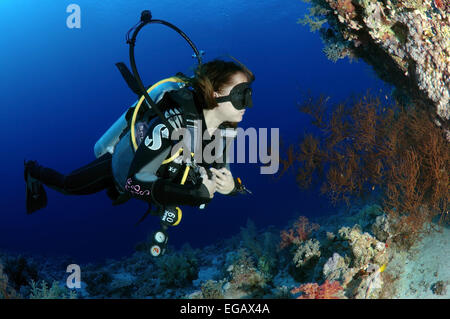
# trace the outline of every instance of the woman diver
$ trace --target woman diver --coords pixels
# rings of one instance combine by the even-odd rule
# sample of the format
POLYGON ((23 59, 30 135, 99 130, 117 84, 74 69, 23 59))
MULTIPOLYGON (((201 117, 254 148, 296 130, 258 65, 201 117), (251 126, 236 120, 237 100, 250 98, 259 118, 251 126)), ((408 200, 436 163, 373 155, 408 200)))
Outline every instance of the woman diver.
POLYGON ((172 207, 178 205, 186 205, 204 207, 213 197, 216 192, 227 195, 232 195, 245 190, 239 179, 233 178, 226 160, 226 146, 220 163, 198 163, 197 169, 186 173, 186 163, 180 161, 180 157, 173 156, 174 142, 170 140, 164 123, 170 123, 174 129, 186 126, 186 108, 182 99, 193 102, 198 119, 202 124, 202 137, 212 138, 219 131, 236 133, 237 123, 242 120, 246 107, 252 106, 250 85, 254 80, 254 74, 241 63, 216 60, 197 66, 193 78, 181 77, 187 84, 184 88, 175 91, 165 92, 157 104, 167 120, 155 117, 146 123, 145 117, 138 123, 141 133, 137 138, 138 146, 135 152, 130 152, 130 132, 122 135, 112 154, 107 152, 92 162, 66 175, 32 161, 25 161, 24 175, 27 186, 27 210, 29 214, 46 206, 47 198, 43 185, 68 195, 84 195, 106 190, 108 195, 117 205, 133 197, 155 204, 159 207, 172 207))

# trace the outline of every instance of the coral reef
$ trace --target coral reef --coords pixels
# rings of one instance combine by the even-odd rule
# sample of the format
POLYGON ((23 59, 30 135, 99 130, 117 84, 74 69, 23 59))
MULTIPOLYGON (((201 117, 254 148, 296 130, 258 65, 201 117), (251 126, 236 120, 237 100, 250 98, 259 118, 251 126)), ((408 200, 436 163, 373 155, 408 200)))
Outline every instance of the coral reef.
POLYGON ((3 271, 3 266, 0 260, 0 299, 14 299, 19 298, 19 296, 15 290, 10 286, 9 282, 8 277, 3 271))
POLYGON ((387 263, 386 244, 379 241, 368 233, 362 233, 360 226, 357 223, 353 228, 343 227, 338 231, 338 241, 346 241, 351 250, 352 256, 352 262, 350 266, 358 269, 365 268, 371 262, 381 265, 387 263))
POLYGON ((230 279, 224 288, 227 298, 235 298, 254 297, 262 296, 267 285, 267 279, 261 271, 256 268, 252 259, 244 248, 238 252, 238 257, 233 264, 229 266, 227 270, 230 275, 230 279))
POLYGON ((162 284, 168 287, 182 287, 190 284, 198 275, 198 261, 194 250, 187 246, 185 246, 183 251, 165 255, 157 260, 158 271, 159 271, 162 282, 162 284))
POLYGON ((293 259, 294 263, 295 263, 296 267, 301 267, 312 261, 313 259, 317 259, 319 258, 321 254, 320 249, 320 242, 315 239, 310 239, 299 245, 295 252, 293 259))
POLYGON ((277 241, 276 230, 270 229, 259 235, 255 223, 248 219, 246 227, 241 228, 241 246, 249 253, 251 257, 255 259, 257 268, 266 278, 271 279, 276 272, 278 266, 277 249, 277 241))
POLYGON ((346 295, 352 298, 376 298, 380 294, 383 283, 380 274, 389 260, 390 256, 386 244, 378 240, 366 232, 362 233, 360 226, 357 224, 351 228, 347 227, 342 227, 338 232, 336 245, 338 250, 346 252, 345 256, 348 260, 347 264, 344 258, 335 255, 326 262, 327 267, 324 267, 323 272, 327 279, 337 278, 343 281, 343 287, 347 289, 346 295))
MULTIPOLYGON (((204 268, 203 274, 209 273, 210 280, 204 277, 201 281, 201 291, 198 290, 188 295, 188 298, 207 298, 208 295, 217 295, 224 299, 237 298, 261 298, 264 296, 270 296, 273 298, 285 298, 290 296, 288 287, 278 287, 275 283, 277 275, 280 273, 280 268, 285 262, 283 258, 279 256, 278 242, 280 238, 276 235, 280 232, 270 227, 266 231, 262 232, 258 231, 255 224, 249 220, 245 228, 241 228, 241 232, 239 237, 234 237, 226 242, 226 247, 225 258, 214 258, 211 262, 215 265, 216 269, 210 268, 204 268)), ((218 250, 214 250, 213 253, 216 254, 218 250)))
POLYGON ((208 280, 203 284, 201 288, 202 298, 205 299, 223 299, 224 297, 223 291, 222 286, 223 288, 224 281, 220 281, 208 280))
POLYGON ((341 103, 327 110, 327 98, 307 99, 300 105, 300 110, 312 116, 314 125, 321 129, 322 135, 318 137, 307 135, 293 152, 293 167, 297 167, 297 182, 301 188, 310 188, 315 180, 326 180, 321 186, 322 193, 327 194, 334 204, 343 200, 349 205, 352 200, 374 197, 391 217, 390 224, 393 234, 391 239, 400 242, 407 248, 427 229, 423 228, 436 216, 447 214, 449 208, 450 188, 450 143, 446 140, 442 130, 434 124, 425 112, 418 108, 406 108, 396 104, 388 106, 381 103, 379 99, 368 94, 354 100, 352 104, 341 103))
MULTIPOLYGON (((343 289, 346 297, 351 298, 376 298, 380 295, 383 282, 381 274, 391 258, 387 244, 380 241, 368 232, 373 228, 376 218, 383 215, 378 206, 374 205, 361 208, 352 216, 345 215, 337 224, 335 219, 324 220, 323 231, 313 235, 314 237, 302 243, 290 251, 293 255, 292 263, 296 267, 290 267, 289 272, 295 279, 301 282, 310 281, 320 282, 326 280, 330 282, 338 281, 343 289), (338 228, 335 226, 343 223, 351 225, 338 228), (359 224, 354 222, 364 223, 364 230, 359 224)), ((387 236, 392 235, 388 232, 387 236)))
POLYGON ((398 95, 406 96, 418 106, 432 113, 437 124, 444 127, 450 141, 450 5, 448 1, 418 0, 303 0, 311 3, 310 13, 298 23, 309 24, 312 31, 319 30, 321 37, 325 44, 325 54, 334 61, 347 56, 354 58, 360 58, 373 67, 378 76, 383 80, 394 85, 398 91, 398 95))
MULTIPOLYGON (((51 260, 46 257, 34 258, 0 254, 6 260, 18 260, 25 257, 25 264, 33 264, 38 280, 29 282, 27 286, 21 285, 20 295, 14 292, 0 265, 0 298, 62 299, 67 298, 179 298, 202 299, 269 298, 408 298, 417 296, 428 298, 448 298, 450 292, 448 288, 449 271, 448 266, 450 233, 448 229, 426 236, 407 251, 401 250, 393 243, 388 245, 382 238, 392 238, 391 218, 377 205, 360 205, 346 211, 342 209, 335 216, 325 216, 314 220, 322 226, 309 234, 307 240, 294 242, 286 249, 279 249, 280 231, 272 227, 257 229, 254 223, 248 222, 239 235, 196 250, 186 246, 179 250, 170 248, 165 258, 154 259, 146 249, 140 249, 131 256, 118 260, 108 260, 100 264, 80 265, 82 272, 81 289, 70 290, 63 284, 67 279, 66 265, 74 260, 51 260), (267 258, 273 259, 271 268, 263 261, 267 258)), ((135 247, 148 247, 147 242, 135 247)))
POLYGON ((31 287, 30 299, 77 299, 77 292, 73 290, 71 291, 64 286, 60 286, 58 282, 55 280, 50 288, 47 283, 43 280, 38 283, 31 281, 30 285, 31 287))
POLYGON ((348 266, 344 258, 337 253, 335 252, 332 257, 329 258, 323 267, 323 276, 328 279, 326 280, 335 281, 340 281, 340 282, 344 281, 344 276, 348 270, 348 266))
POLYGON ((31 281, 37 280, 38 276, 37 265, 23 256, 19 255, 20 256, 7 258, 4 262, 3 272, 8 276, 9 283, 15 290, 20 291, 22 286, 28 286, 31 281))

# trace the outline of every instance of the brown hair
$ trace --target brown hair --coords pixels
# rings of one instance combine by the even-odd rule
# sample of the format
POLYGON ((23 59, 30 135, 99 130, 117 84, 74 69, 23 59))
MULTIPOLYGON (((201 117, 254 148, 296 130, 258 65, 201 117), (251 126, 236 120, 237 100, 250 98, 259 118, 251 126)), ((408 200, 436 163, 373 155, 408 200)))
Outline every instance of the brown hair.
MULTIPOLYGON (((202 101, 202 109, 212 109, 218 106, 213 94, 215 92, 220 92, 224 86, 231 84, 232 80, 232 76, 239 72, 245 74, 249 82, 253 82, 255 78, 252 72, 243 64, 236 59, 231 57, 235 62, 229 61, 225 61, 218 59, 213 60, 204 64, 199 65, 194 71, 194 78, 188 79, 191 85, 202 101)), ((228 122, 223 125, 237 127, 237 123, 228 123, 228 122)))
POLYGON ((236 62, 229 62, 217 59, 198 66, 195 71, 195 76, 191 81, 191 83, 196 92, 201 95, 205 103, 202 108, 209 109, 217 108, 217 103, 213 95, 213 92, 220 92, 223 87, 230 84, 232 79, 232 76, 239 72, 244 73, 247 77, 249 82, 254 81, 254 75, 247 67, 237 60, 233 58, 236 62))

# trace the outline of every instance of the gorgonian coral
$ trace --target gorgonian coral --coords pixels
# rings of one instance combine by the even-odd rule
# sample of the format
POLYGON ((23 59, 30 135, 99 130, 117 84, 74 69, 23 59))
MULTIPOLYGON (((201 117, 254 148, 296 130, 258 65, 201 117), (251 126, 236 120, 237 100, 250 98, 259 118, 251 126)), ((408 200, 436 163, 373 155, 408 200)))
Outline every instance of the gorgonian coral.
MULTIPOLYGON (((323 180, 321 191, 329 196, 334 204, 343 199, 349 204, 350 200, 370 194, 376 194, 384 205, 383 209, 393 217, 396 240, 401 240, 406 244, 411 243, 422 231, 424 225, 437 215, 446 215, 449 209, 450 187, 449 179, 450 165, 450 143, 446 140, 444 131, 434 124, 428 113, 418 108, 406 108, 397 104, 390 106, 382 105, 379 98, 366 95, 354 101, 351 106, 341 103, 333 108, 331 114, 326 112, 326 99, 308 99, 300 106, 301 110, 313 117, 313 124, 322 131, 321 136, 308 135, 296 148, 294 166, 298 163, 297 180, 300 187, 309 187, 314 179, 323 180)), ((286 241, 293 236, 292 232, 284 234, 286 241)))

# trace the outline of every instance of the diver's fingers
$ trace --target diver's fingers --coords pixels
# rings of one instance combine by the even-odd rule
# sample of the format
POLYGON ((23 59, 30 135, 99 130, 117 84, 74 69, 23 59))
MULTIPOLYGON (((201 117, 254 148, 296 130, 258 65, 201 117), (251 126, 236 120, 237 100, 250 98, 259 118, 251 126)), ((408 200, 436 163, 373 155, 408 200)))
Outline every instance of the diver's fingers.
POLYGON ((211 171, 217 174, 221 174, 222 173, 223 175, 222 170, 219 170, 215 168, 210 168, 211 171))
POLYGON ((211 171, 215 174, 218 179, 220 179, 225 180, 227 177, 227 175, 231 175, 232 174, 227 174, 227 172, 222 170, 219 170, 211 168, 211 171))
POLYGON ((226 168, 224 167, 219 170, 222 174, 227 175, 231 175, 231 172, 226 168))
POLYGON ((199 172, 201 177, 205 177, 203 176, 207 175, 206 169, 204 167, 200 167, 199 172))
POLYGON ((229 169, 228 171, 225 167, 222 168, 218 170, 216 169, 213 170, 216 172, 223 175, 230 175, 229 169))
POLYGON ((217 185, 220 186, 224 186, 225 182, 223 180, 219 179, 217 179, 216 182, 217 185))
POLYGON ((218 180, 224 181, 222 180, 224 180, 224 176, 220 174, 214 173, 215 178, 218 180))

